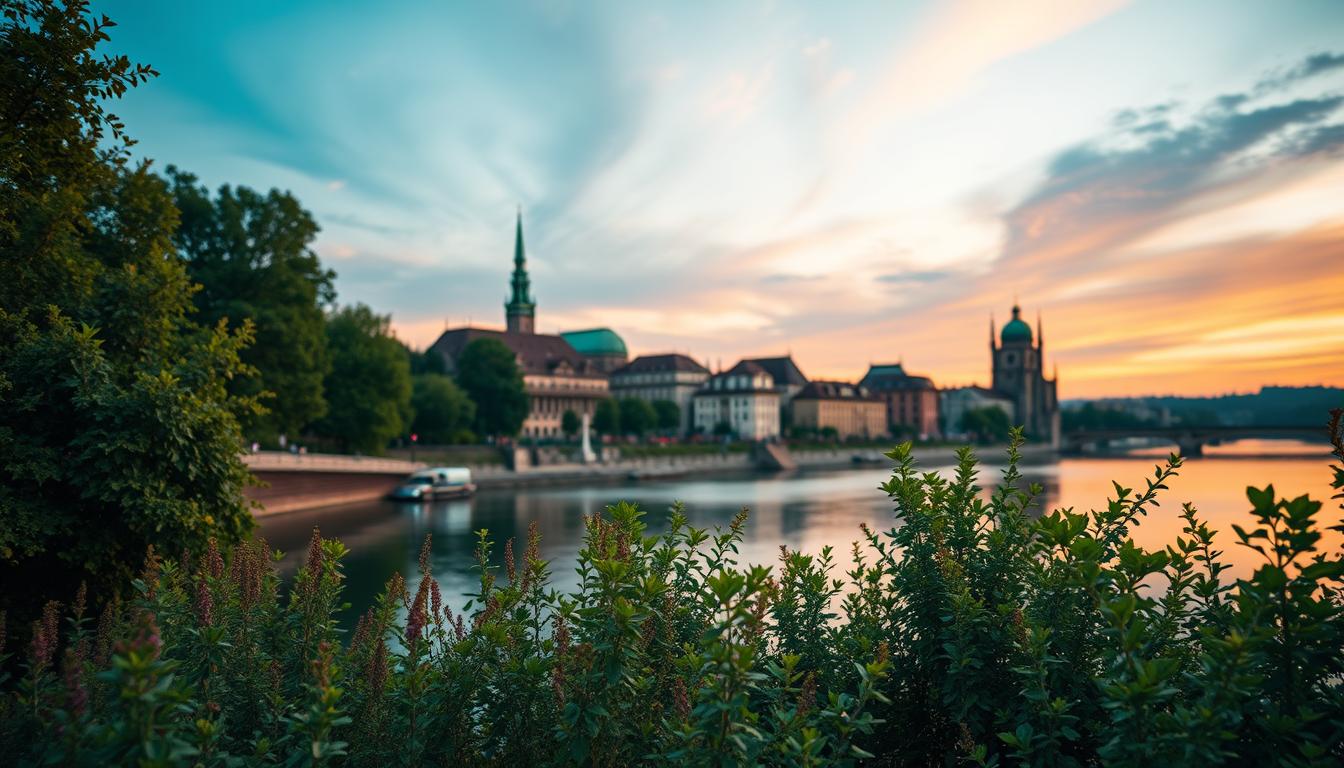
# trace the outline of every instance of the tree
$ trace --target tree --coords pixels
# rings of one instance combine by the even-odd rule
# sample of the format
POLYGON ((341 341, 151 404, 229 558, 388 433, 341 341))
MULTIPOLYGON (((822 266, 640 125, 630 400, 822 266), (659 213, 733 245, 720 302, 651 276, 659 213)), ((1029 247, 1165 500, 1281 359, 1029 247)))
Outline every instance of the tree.
POLYGON ((655 400, 652 404, 655 415, 655 424, 657 429, 666 433, 674 434, 680 430, 681 422, 681 411, 676 402, 668 400, 655 400))
POLYGON ((412 408, 414 414, 412 428, 421 443, 432 444, 450 444, 462 430, 469 429, 475 421, 476 406, 450 377, 438 374, 424 373, 412 377, 412 408))
POLYGON ((392 438, 405 433, 411 421, 411 386, 409 363, 400 344, 390 334, 390 318, 374 314, 366 305, 358 304, 334 310, 327 319, 326 337, 331 356, 331 369, 324 384, 329 405, 328 414, 314 426, 318 434, 335 440, 343 450, 356 450, 372 453, 381 452, 392 438))
POLYGON ((713 428, 713 435, 720 437, 727 437, 733 435, 734 431, 731 425, 728 421, 718 421, 713 428))
POLYGON ((458 372, 457 381, 476 405, 476 431, 482 435, 513 436, 519 432, 529 412, 529 399, 515 353, 501 341, 491 338, 481 338, 473 341, 464 349, 457 363, 458 372))
POLYGON ((648 401, 637 398, 625 398, 619 401, 620 409, 620 425, 623 432, 641 437, 656 424, 656 413, 648 401))
POLYGON ((577 433, 582 429, 582 423, 580 417, 572 410, 567 410, 562 414, 561 427, 562 431, 568 438, 573 439, 577 433))
POLYGON ((978 441, 987 443, 1004 441, 1008 439, 1011 429, 1008 416, 1004 410, 991 406, 969 409, 963 413, 958 426, 962 431, 975 436, 978 441))
POLYGON ((264 195, 245 187, 221 186, 213 199, 193 175, 168 167, 168 178, 182 219, 173 239, 192 279, 202 284, 194 299, 201 321, 212 325, 224 319, 234 328, 249 320, 255 327, 256 340, 243 354, 243 360, 257 370, 255 376, 237 378, 231 388, 242 395, 259 396, 268 410, 243 426, 253 439, 271 440, 280 434, 296 434, 328 411, 323 386, 330 365, 325 332, 324 308, 334 300, 333 272, 324 268, 310 246, 320 227, 292 195, 274 189, 264 195))
POLYGON ((408 357, 411 371, 413 375, 426 374, 436 374, 447 375, 446 365, 443 356, 439 353, 431 350, 417 351, 405 346, 405 351, 408 357))
POLYGON ((238 417, 255 411, 254 400, 229 394, 227 383, 248 370, 239 358, 252 330, 201 326, 190 319, 193 286, 170 241, 178 216, 166 186, 143 166, 127 168, 128 139, 105 105, 155 74, 149 67, 97 52, 111 22, 92 16, 85 2, 6 3, 0 39, 0 247, 5 266, 0 284, 0 584, 0 609, 9 608, 9 625, 24 621, 48 596, 67 600, 83 580, 93 603, 124 592, 151 543, 161 554, 203 550, 210 536, 233 542, 253 525, 242 491, 251 478, 241 460, 238 417))
POLYGON ((602 435, 613 435, 619 433, 621 426, 621 410, 617 400, 610 398, 601 400, 597 404, 592 422, 593 430, 602 435))

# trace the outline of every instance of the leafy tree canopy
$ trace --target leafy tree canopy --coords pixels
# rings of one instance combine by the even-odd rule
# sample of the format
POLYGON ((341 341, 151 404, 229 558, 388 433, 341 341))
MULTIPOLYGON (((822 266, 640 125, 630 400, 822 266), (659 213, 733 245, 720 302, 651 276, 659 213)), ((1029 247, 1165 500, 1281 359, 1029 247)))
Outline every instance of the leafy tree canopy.
POLYGON ((522 372, 513 351, 500 340, 489 338, 473 340, 463 351, 457 363, 458 383, 476 405, 476 418, 477 432, 483 435, 506 436, 516 435, 525 421, 529 407, 529 399, 525 390, 522 372))
POLYGON ((150 542, 162 552, 202 549, 210 536, 236 541, 252 524, 242 492, 250 477, 241 461, 238 417, 256 412, 254 400, 229 393, 228 383, 248 370, 240 358, 252 329, 201 326, 191 320, 193 285, 170 240, 179 217, 167 187, 143 167, 126 167, 128 140, 117 117, 106 111, 107 103, 155 74, 151 68, 96 51, 107 39, 108 20, 92 17, 86 2, 6 2, 0 28, 0 242, 5 268, 0 284, 0 583, 25 587, 0 591, 0 608, 9 608, 11 620, 24 618, 46 595, 68 596, 84 580, 96 601, 124 588, 150 542))
POLYGON ((648 401, 637 398, 625 398, 620 401, 620 425, 623 431, 640 437, 656 425, 657 417, 655 411, 648 401))
POLYGON ((1000 442, 1008 440, 1011 428, 1008 416, 1002 409, 991 406, 969 409, 962 414, 959 425, 963 431, 974 436, 981 442, 1000 442))
POLYGON ((411 422, 411 381, 409 363, 400 344, 390 333, 390 318, 376 314, 364 304, 338 308, 327 317, 326 334, 332 362, 325 384, 329 409, 327 415, 315 426, 318 434, 335 440, 342 449, 376 453, 381 452, 392 438, 404 434, 411 422))
POLYGON ((561 424, 561 428, 564 433, 571 438, 577 434, 582 428, 581 418, 572 410, 566 410, 562 415, 561 424))
POLYGON ((222 186, 214 197, 193 176, 170 167, 167 175, 182 219, 173 239, 192 279, 202 284, 194 299, 201 319, 210 325, 226 319, 233 328, 249 320, 255 325, 256 342, 243 353, 243 359, 257 370, 257 376, 237 379, 231 388, 244 395, 260 396, 268 411, 244 425, 249 436, 267 441, 282 433, 294 435, 327 412, 323 381, 330 367, 322 308, 334 301, 333 272, 324 268, 310 246, 320 227, 291 194, 273 189, 265 195, 244 187, 222 186))
POLYGON ((668 400, 655 400, 651 405, 655 413, 655 425, 658 430, 674 432, 680 429, 681 423, 681 410, 675 401, 668 400))
POLYGON ((449 377, 439 374, 423 373, 412 377, 412 406, 414 414, 412 428, 421 444, 446 444, 455 441, 455 436, 463 430, 470 429, 474 422, 476 407, 463 390, 449 377))
POLYGON ((615 399, 608 398, 598 402, 596 407, 592 424, 594 430, 601 434, 609 435, 618 433, 621 428, 621 408, 615 399))

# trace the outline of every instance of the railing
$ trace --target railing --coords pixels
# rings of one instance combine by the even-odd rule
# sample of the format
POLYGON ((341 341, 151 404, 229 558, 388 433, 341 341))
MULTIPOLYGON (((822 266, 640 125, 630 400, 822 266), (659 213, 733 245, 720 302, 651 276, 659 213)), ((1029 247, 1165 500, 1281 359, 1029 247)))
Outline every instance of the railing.
POLYGON ((295 453, 275 451, 243 454, 244 463, 253 471, 273 471, 390 474, 408 474, 425 467, 424 463, 389 458, 323 454, 295 453))

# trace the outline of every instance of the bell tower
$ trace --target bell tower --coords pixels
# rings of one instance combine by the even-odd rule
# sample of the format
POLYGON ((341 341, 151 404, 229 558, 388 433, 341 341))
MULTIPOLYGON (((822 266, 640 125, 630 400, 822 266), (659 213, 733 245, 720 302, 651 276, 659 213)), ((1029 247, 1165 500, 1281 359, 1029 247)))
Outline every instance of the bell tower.
POLYGON ((535 302, 530 293, 530 280, 526 270, 526 259, 521 218, 521 211, 518 212, 516 227, 514 267, 511 278, 511 295, 505 304, 507 328, 509 333, 530 334, 535 333, 535 302))

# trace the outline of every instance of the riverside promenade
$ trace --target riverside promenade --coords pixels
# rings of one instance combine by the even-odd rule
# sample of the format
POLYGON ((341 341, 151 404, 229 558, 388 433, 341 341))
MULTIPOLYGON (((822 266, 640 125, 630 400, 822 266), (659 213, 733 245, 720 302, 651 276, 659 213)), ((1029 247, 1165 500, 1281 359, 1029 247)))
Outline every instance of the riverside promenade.
MULTIPOLYGON (((248 497, 259 505, 253 512, 257 516, 362 503, 384 497, 403 477, 426 467, 427 463, 378 457, 264 452, 244 455, 244 460, 259 482, 247 490, 248 497)), ((780 471, 763 468, 761 455, 749 452, 725 452, 659 457, 628 458, 593 464, 559 463, 514 470, 498 464, 471 467, 474 481, 479 489, 500 489, 560 485, 585 485, 757 471, 780 471)), ((837 447, 833 449, 788 451, 796 470, 868 468, 890 464, 880 449, 837 447)), ((947 466, 956 461, 956 448, 949 446, 915 446, 916 461, 924 468, 947 466)), ((1025 459, 1053 455, 1047 446, 1028 446, 1023 449, 1025 459)), ((980 447, 978 454, 992 460, 1002 449, 998 447, 980 447)))

